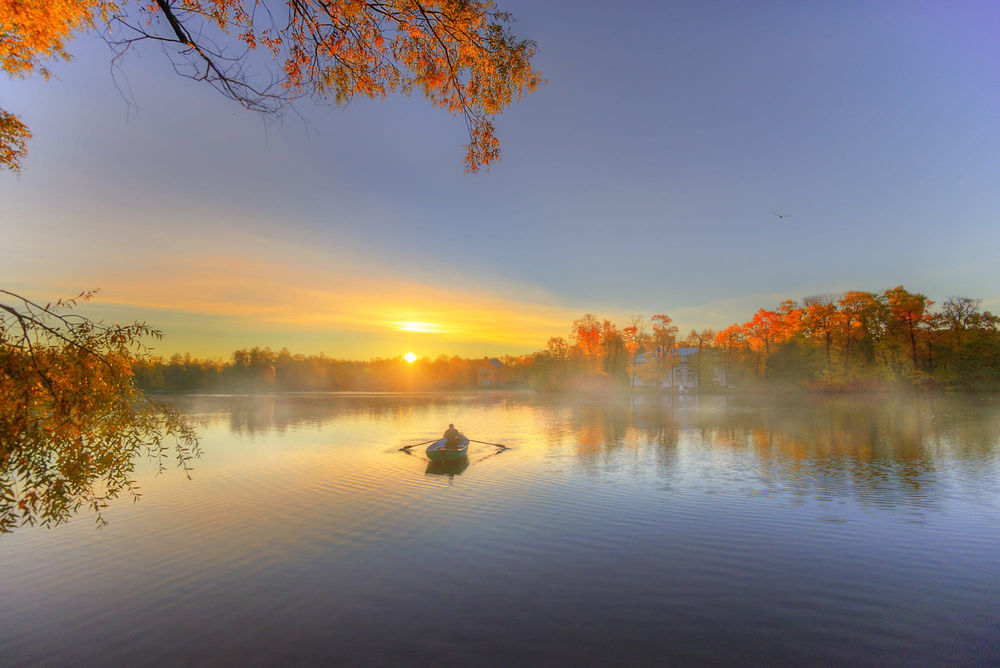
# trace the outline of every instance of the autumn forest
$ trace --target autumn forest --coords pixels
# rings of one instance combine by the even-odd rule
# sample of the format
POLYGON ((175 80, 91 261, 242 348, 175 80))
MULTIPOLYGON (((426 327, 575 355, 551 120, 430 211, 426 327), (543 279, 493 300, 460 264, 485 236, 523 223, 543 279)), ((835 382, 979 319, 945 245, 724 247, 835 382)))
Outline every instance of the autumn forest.
POLYGON ((774 308, 761 308, 746 321, 721 330, 705 329, 682 332, 669 315, 635 316, 623 325, 587 314, 573 322, 568 336, 553 336, 540 352, 491 360, 441 356, 408 363, 400 357, 357 361, 259 348, 236 350, 229 361, 193 359, 190 355, 139 360, 134 368, 137 384, 146 390, 331 391, 393 391, 454 389, 486 385, 522 386, 544 391, 668 388, 706 391, 796 387, 839 391, 905 388, 979 390, 1000 388, 1000 317, 981 309, 978 300, 952 296, 940 304, 900 286, 880 292, 855 291, 783 301, 774 308), (670 382, 670 372, 683 363, 689 382, 687 388, 670 382))

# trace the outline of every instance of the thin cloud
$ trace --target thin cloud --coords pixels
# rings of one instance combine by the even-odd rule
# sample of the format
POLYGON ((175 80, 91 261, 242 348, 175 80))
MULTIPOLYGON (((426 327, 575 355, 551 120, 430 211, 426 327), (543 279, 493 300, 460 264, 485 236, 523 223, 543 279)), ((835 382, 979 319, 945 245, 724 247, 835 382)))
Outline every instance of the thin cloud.
POLYGON ((373 272, 360 276, 355 268, 347 271, 315 268, 293 257, 281 260, 218 254, 203 254, 169 260, 169 268, 158 262, 124 276, 111 271, 97 274, 102 286, 101 303, 119 306, 236 318, 262 325, 278 325, 303 329, 349 331, 354 333, 408 331, 452 341, 478 341, 527 346, 540 345, 550 336, 565 329, 575 315, 567 309, 549 304, 519 300, 507 295, 465 290, 448 285, 433 285, 373 272))

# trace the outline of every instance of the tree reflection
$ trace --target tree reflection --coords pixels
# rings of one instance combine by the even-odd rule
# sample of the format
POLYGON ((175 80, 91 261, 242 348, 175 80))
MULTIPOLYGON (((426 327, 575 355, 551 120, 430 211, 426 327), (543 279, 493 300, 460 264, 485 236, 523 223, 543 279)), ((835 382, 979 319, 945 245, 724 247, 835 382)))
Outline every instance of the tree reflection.
POLYGON ((451 407, 478 400, 474 395, 438 393, 357 393, 317 392, 304 393, 185 395, 175 397, 171 402, 183 411, 213 414, 228 422, 230 431, 235 434, 253 436, 274 432, 281 434, 294 429, 311 428, 320 429, 339 420, 364 418, 374 422, 402 419, 433 407, 451 407))
POLYGON ((768 489, 782 488, 798 496, 851 497, 866 505, 894 507, 912 503, 924 506, 943 477, 957 470, 964 475, 986 475, 1000 448, 1000 416, 977 399, 903 396, 855 397, 755 398, 726 396, 654 397, 573 406, 566 419, 572 426, 568 434, 558 425, 549 426, 550 438, 572 443, 581 462, 588 470, 596 470, 626 450, 659 453, 656 462, 659 467, 677 466, 676 450, 684 444, 687 467, 725 468, 725 479, 768 489))
POLYGON ((979 398, 918 395, 825 396, 728 395, 674 396, 613 396, 605 398, 523 393, 455 394, 337 394, 201 397, 184 399, 193 410, 214 412, 234 433, 252 435, 304 427, 327 428, 339 421, 383 424, 389 431, 435 423, 439 415, 463 411, 483 414, 495 430, 500 423, 510 430, 491 437, 514 446, 512 460, 520 465, 544 449, 566 454, 591 476, 646 475, 669 481, 680 475, 693 476, 716 492, 727 487, 762 494, 780 492, 802 499, 852 499, 867 507, 925 506, 940 496, 940 488, 953 476, 989 478, 1000 458, 1000 408, 979 398))

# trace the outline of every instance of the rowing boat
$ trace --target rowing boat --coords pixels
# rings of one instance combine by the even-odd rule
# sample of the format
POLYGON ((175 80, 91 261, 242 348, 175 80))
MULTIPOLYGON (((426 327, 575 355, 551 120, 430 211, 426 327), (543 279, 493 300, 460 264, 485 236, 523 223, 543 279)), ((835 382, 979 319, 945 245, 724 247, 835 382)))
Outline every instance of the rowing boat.
POLYGON ((447 447, 447 440, 442 438, 436 441, 426 448, 426 453, 428 458, 432 461, 452 461, 461 459, 467 456, 469 444, 469 439, 462 434, 459 438, 457 445, 451 447, 447 447))

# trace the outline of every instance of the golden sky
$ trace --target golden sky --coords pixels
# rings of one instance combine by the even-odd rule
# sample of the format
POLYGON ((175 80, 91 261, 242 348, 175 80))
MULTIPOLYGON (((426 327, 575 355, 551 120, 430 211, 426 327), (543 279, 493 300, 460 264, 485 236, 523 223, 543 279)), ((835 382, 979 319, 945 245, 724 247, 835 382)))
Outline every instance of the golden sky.
POLYGON ((120 224, 93 222, 87 234, 51 236, 43 224, 7 247, 6 266, 21 269, 12 287, 38 300, 72 296, 84 289, 100 289, 93 301, 80 307, 81 311, 115 321, 146 320, 165 333, 165 339, 155 345, 156 353, 189 352, 196 356, 227 357, 235 348, 258 345, 349 358, 393 357, 413 350, 418 356, 518 354, 542 349, 550 336, 564 335, 571 321, 582 314, 557 304, 554 298, 530 286, 495 282, 488 287, 473 276, 463 277, 452 271, 413 271, 389 259, 374 260, 356 249, 310 248, 223 225, 222 231, 196 233, 188 222, 174 225, 170 234, 151 233, 139 237, 120 224), (42 271, 38 258, 60 268, 42 271), (197 237, 199 248, 184 248, 192 239, 197 237))

